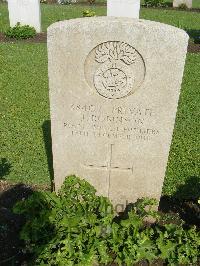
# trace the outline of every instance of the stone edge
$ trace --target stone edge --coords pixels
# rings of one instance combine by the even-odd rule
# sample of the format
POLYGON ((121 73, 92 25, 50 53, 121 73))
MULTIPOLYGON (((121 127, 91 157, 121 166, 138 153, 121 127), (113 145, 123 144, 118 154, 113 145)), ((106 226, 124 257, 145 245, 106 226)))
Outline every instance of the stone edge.
POLYGON ((125 18, 101 16, 101 17, 80 18, 65 20, 53 23, 47 29, 47 36, 52 35, 50 34, 56 30, 62 30, 62 29, 70 26, 77 25, 84 26, 84 24, 86 24, 91 23, 91 19, 94 22, 100 23, 107 22, 105 23, 112 22, 119 22, 129 24, 133 23, 133 25, 138 25, 138 27, 141 23, 145 28, 148 27, 153 29, 160 28, 167 31, 179 33, 183 35, 186 39, 189 39, 189 35, 183 30, 174 26, 154 21, 142 19, 125 18))

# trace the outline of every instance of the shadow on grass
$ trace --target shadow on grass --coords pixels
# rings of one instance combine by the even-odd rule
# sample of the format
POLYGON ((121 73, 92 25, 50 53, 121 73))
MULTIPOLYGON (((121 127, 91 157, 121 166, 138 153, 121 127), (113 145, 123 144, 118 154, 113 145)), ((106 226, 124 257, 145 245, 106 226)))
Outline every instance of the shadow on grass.
POLYGON ((173 5, 172 2, 166 2, 164 3, 165 7, 171 7, 172 9, 173 5))
POLYGON ((188 178, 187 177, 185 184, 178 187, 178 188, 174 196, 175 198, 180 199, 191 199, 198 200, 200 197, 200 177, 198 176, 192 176, 188 178))
POLYGON ((34 191, 30 187, 23 184, 17 184, 19 185, 10 186, 10 188, 5 191, 0 191, 0 255, 1 253, 0 260, 0 265, 3 266, 22 265, 22 260, 23 262, 25 256, 22 251, 23 243, 20 239, 20 232, 26 220, 21 216, 13 213, 12 209, 16 203, 21 200, 24 200, 30 196, 34 191))
POLYGON ((45 145, 45 149, 47 158, 48 168, 50 177, 51 185, 51 189, 53 192, 54 188, 54 175, 53 164, 52 147, 51 130, 51 122, 50 120, 46 120, 43 124, 42 127, 43 133, 43 137, 45 145))
POLYGON ((6 179, 5 178, 5 177, 7 174, 8 176, 11 170, 11 163, 9 163, 9 161, 5 158, 1 158, 0 161, 0 180, 6 179))
POLYGON ((200 30, 186 29, 185 29, 191 39, 193 39, 195 44, 200 44, 200 30))
POLYGON ((160 203, 159 206, 159 210, 165 213, 171 213, 169 212, 178 213, 181 219, 184 220, 187 225, 195 225, 199 227, 200 227, 200 208, 198 204, 197 203, 198 199, 200 199, 200 177, 196 176, 190 176, 192 177, 188 177, 184 185, 179 186, 176 192, 173 196, 174 197, 165 196, 161 197, 160 203))

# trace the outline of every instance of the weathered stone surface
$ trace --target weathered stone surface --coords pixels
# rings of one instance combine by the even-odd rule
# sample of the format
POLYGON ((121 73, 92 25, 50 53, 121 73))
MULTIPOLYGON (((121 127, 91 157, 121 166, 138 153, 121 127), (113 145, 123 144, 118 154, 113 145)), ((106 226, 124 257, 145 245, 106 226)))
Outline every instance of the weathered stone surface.
POLYGON ((37 32, 41 32, 41 23, 40 4, 40 0, 8 0, 9 18, 11 27, 15 26, 19 21, 21 25, 27 25, 31 26, 35 28, 37 32))
POLYGON ((188 36, 184 31, 168 25, 143 20, 105 17, 72 20, 56 23, 48 28, 48 49, 51 116, 54 168, 56 190, 60 187, 65 177, 71 174, 75 174, 86 179, 97 188, 99 194, 109 196, 114 204, 126 204, 126 202, 134 202, 137 198, 146 197, 160 198, 173 131, 183 72, 188 41, 188 36))
POLYGON ((120 17, 139 18, 140 4, 140 0, 108 0, 107 3, 107 16, 120 17))
POLYGON ((173 7, 178 7, 183 4, 184 4, 188 7, 186 8, 192 8, 192 0, 173 0, 173 7))

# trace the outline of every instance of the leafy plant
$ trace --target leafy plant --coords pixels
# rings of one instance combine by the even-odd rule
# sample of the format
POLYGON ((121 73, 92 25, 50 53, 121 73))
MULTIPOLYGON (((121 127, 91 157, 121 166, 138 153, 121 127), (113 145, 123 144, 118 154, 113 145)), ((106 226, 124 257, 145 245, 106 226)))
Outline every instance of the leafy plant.
POLYGON ((165 260, 171 265, 177 265, 181 264, 186 265, 196 265, 198 258, 200 250, 200 234, 196 231, 195 227, 188 230, 184 230, 182 226, 177 225, 173 224, 166 224, 162 229, 156 228, 158 233, 158 237, 156 243, 160 252, 160 257, 165 260))
POLYGON ((84 10, 83 13, 83 17, 92 17, 96 15, 94 11, 90 10, 84 10))
POLYGON ((93 4, 95 3, 95 0, 88 0, 88 3, 92 5, 93 4))
POLYGON ((187 10, 188 8, 186 4, 183 3, 179 5, 178 8, 180 9, 187 10))
POLYGON ((18 39, 26 39, 34 37, 36 34, 36 30, 32 27, 28 25, 23 25, 25 26, 20 25, 19 21, 16 25, 17 26, 11 27, 7 30, 5 32, 6 37, 18 39))
POLYGON ((58 3, 64 5, 73 4, 77 3, 77 0, 58 0, 58 3))
POLYGON ((183 229, 182 225, 167 224, 163 226, 156 224, 152 226, 147 226, 144 219, 153 217, 158 221, 160 217, 155 210, 155 200, 143 198, 137 201, 131 208, 128 213, 128 217, 123 219, 115 216, 112 205, 108 199, 104 197, 96 195, 96 190, 87 181, 82 180, 75 176, 69 176, 65 181, 58 194, 47 192, 36 192, 26 200, 16 204, 14 211, 25 216, 26 222, 21 232, 21 238, 26 242, 26 250, 34 255, 34 265, 50 265, 54 266, 59 265, 81 265, 89 266, 102 264, 106 265, 114 261, 119 265, 125 265, 129 266, 142 260, 146 260, 150 263, 159 258, 163 259, 168 265, 187 264, 196 265, 200 252, 200 235, 195 227, 187 230, 183 229))
POLYGON ((108 242, 110 234, 110 225, 114 216, 111 204, 107 198, 95 196, 96 190, 85 181, 73 176, 67 178, 58 194, 45 192, 40 193, 36 192, 26 201, 18 203, 15 207, 15 212, 20 213, 25 215, 27 221, 21 233, 21 237, 26 241, 28 251, 33 253, 37 259, 35 264, 44 265, 81 265, 81 263, 85 265, 92 265, 96 262, 107 263, 111 260, 108 247, 108 242))
POLYGON ((164 0, 144 0, 144 6, 151 7, 162 7, 166 6, 166 4, 164 0))
POLYGON ((5 158, 0 158, 0 180, 5 178, 5 176, 9 174, 12 167, 10 162, 5 158))

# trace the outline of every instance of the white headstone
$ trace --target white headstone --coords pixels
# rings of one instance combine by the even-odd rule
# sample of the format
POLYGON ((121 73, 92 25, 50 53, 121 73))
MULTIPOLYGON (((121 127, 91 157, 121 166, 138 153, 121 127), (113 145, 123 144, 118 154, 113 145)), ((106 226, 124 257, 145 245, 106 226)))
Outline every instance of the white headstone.
POLYGON ((22 25, 28 25, 34 27, 38 33, 41 32, 41 21, 40 4, 40 0, 8 0, 8 4, 9 16, 10 26, 13 27, 19 22, 22 25))
POLYGON ((184 5, 188 8, 192 8, 192 0, 173 0, 173 7, 176 7, 177 8, 181 6, 182 5, 184 5))
POLYGON ((71 20, 57 23, 48 28, 48 43, 49 77, 52 135, 55 181, 56 191, 61 186, 66 176, 74 174, 86 179, 97 188, 98 193, 109 197, 115 205, 122 203, 124 207, 127 202, 133 202, 142 197, 160 198, 172 136, 181 85, 188 42, 188 36, 184 31, 174 27, 159 23, 142 20, 104 17, 71 20))
POLYGON ((140 4, 140 0, 107 0, 107 16, 120 17, 139 18, 140 4))

